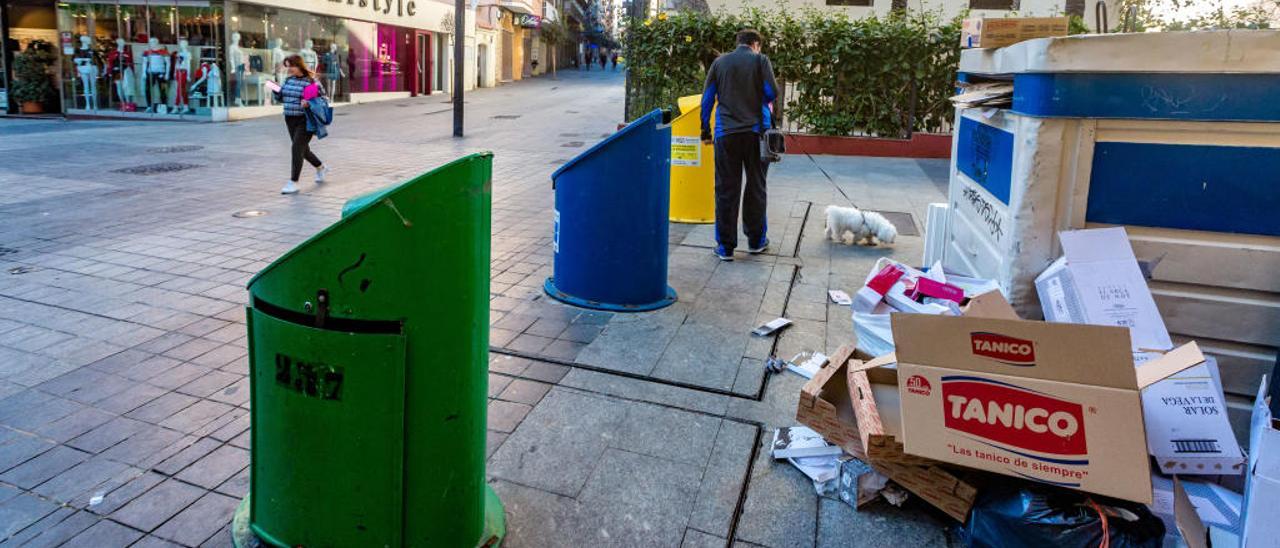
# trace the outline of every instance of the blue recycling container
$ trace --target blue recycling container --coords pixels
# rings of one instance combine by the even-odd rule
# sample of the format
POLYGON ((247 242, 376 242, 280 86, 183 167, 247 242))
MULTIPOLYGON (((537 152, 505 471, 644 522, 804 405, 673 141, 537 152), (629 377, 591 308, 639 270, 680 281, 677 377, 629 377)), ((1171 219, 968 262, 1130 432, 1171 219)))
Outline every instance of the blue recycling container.
POLYGON ((676 292, 667 284, 668 264, 668 232, 671 128, 664 124, 664 111, 654 110, 572 159, 551 175, 555 191, 554 270, 543 286, 552 298, 577 306, 614 311, 647 311, 667 306, 676 301, 676 292))

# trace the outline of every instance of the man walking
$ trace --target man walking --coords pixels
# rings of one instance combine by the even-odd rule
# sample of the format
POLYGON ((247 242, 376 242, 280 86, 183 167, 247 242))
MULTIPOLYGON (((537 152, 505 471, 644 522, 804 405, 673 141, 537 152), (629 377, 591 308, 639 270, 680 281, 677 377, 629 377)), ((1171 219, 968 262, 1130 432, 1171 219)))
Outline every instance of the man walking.
POLYGON ((762 38, 758 31, 747 29, 737 32, 737 49, 714 60, 709 70, 702 99, 701 137, 704 144, 712 141, 710 117, 714 106, 716 117, 714 140, 715 174, 716 255, 722 260, 731 262, 737 243, 740 206, 748 253, 759 254, 768 248, 766 213, 767 196, 764 165, 761 159, 760 136, 771 124, 770 104, 776 99, 777 87, 768 57, 760 53, 762 38), (745 193, 743 187, 744 171, 746 180, 745 193))

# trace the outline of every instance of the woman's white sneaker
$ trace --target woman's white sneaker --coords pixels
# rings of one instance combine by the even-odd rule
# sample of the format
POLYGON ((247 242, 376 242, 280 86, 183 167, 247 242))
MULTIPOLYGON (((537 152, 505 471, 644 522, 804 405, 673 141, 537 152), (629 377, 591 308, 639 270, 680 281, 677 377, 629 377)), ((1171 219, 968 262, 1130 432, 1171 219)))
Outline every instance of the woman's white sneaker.
POLYGON ((300 191, 295 182, 290 181, 281 189, 281 194, 294 194, 300 191))
POLYGON ((328 169, 326 165, 319 166, 315 170, 315 184, 321 184, 325 182, 325 178, 327 174, 328 169))

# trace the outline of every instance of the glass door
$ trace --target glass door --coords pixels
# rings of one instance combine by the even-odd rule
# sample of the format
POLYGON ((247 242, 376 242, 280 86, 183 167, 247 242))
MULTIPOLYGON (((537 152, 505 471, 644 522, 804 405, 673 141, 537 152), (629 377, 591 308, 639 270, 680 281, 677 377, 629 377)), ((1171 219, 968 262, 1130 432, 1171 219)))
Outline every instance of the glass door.
POLYGON ((431 35, 427 33, 418 32, 416 36, 416 80, 414 90, 419 94, 430 94, 432 89, 432 52, 431 35))

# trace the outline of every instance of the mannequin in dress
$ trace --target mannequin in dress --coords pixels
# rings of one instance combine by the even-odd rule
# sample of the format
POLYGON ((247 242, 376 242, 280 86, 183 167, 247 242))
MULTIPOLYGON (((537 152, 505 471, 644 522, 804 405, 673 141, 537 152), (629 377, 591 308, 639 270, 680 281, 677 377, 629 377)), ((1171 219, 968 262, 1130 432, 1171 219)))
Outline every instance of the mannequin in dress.
POLYGON ((170 54, 166 48, 160 46, 158 39, 153 37, 148 40, 148 49, 143 54, 143 71, 145 75, 146 95, 148 103, 148 112, 158 112, 163 114, 167 112, 167 90, 170 72, 170 54), (152 93, 158 93, 158 98, 152 93))
POLYGON ((123 38, 116 38, 116 48, 108 53, 106 61, 106 72, 110 77, 114 85, 117 97, 120 102, 120 109, 125 110, 132 108, 135 87, 133 75, 134 65, 132 51, 123 38))
POLYGON ((179 39, 177 51, 172 54, 172 72, 174 83, 174 106, 177 113, 182 114, 190 111, 187 84, 190 74, 192 58, 192 54, 189 49, 189 42, 185 39, 179 39))
POLYGON ((232 101, 236 106, 243 106, 242 96, 243 84, 247 62, 247 55, 242 49, 240 45, 241 35, 237 32, 233 32, 231 36, 231 44, 228 50, 228 61, 230 74, 234 76, 234 80, 229 84, 232 101))
POLYGON ((82 89, 82 96, 87 110, 97 110, 96 85, 99 74, 100 59, 98 54, 92 47, 92 38, 83 34, 79 39, 81 45, 73 55, 73 61, 82 89))
POLYGON ((315 50, 313 40, 307 38, 303 49, 298 52, 309 69, 313 71, 317 70, 317 65, 318 55, 315 50))
POLYGON ((328 51, 323 54, 322 62, 326 88, 332 97, 337 97, 339 81, 344 77, 344 73, 341 67, 341 62, 337 44, 331 43, 328 51))

